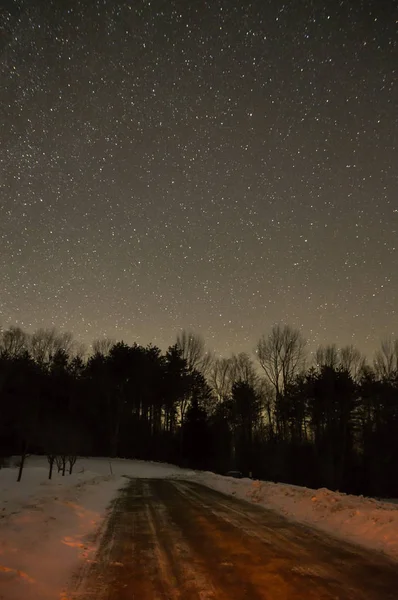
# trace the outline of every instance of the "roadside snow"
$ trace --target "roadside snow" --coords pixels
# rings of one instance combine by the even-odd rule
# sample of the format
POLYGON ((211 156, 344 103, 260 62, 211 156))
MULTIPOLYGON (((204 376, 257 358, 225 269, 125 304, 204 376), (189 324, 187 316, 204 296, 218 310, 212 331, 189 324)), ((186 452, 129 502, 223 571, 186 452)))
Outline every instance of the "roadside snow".
POLYGON ((55 467, 52 481, 48 480, 48 465, 46 457, 30 456, 27 460, 21 482, 16 481, 18 471, 16 467, 0 469, 0 599, 5 600, 20 600, 25 597, 34 600, 68 600, 65 590, 72 573, 94 557, 99 539, 96 533, 100 530, 107 514, 107 509, 121 487, 126 484, 126 476, 145 478, 181 477, 185 472, 188 476, 193 473, 171 465, 120 459, 96 458, 80 458, 75 465, 73 474, 62 477, 55 467))
POLYGON ((70 600, 65 591, 71 575, 94 558, 100 533, 112 501, 120 488, 126 484, 126 477, 189 479, 217 490, 276 511, 289 519, 316 528, 334 536, 385 553, 398 561, 398 504, 337 493, 325 489, 313 490, 296 486, 227 477, 206 472, 195 472, 167 464, 123 459, 93 458, 80 458, 75 465, 73 474, 63 477, 54 470, 53 479, 48 481, 48 466, 46 458, 31 456, 27 461, 21 482, 17 483, 17 467, 0 469, 0 600, 20 600, 25 597, 34 600, 70 600))
POLYGON ((207 472, 198 472, 195 477, 198 482, 221 492, 255 503, 284 515, 288 519, 322 530, 331 535, 371 549, 383 552, 398 561, 398 505, 391 502, 343 494, 323 488, 316 490, 292 485, 246 479, 236 479, 207 472))

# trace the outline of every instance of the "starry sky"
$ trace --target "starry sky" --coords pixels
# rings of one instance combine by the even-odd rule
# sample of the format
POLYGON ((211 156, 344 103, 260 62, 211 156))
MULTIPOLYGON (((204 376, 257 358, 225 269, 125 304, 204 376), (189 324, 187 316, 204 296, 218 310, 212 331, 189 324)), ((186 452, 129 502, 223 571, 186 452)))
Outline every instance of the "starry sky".
POLYGON ((278 321, 300 328, 312 347, 320 343, 353 344, 370 355, 385 336, 398 333, 398 293, 397 6, 394 1, 224 0, 114 0, 2 0, 0 16, 0 319, 3 327, 16 323, 28 331, 54 325, 87 343, 104 335, 131 343, 155 343, 165 350, 182 327, 202 334, 209 348, 221 354, 253 350, 260 335, 278 321))

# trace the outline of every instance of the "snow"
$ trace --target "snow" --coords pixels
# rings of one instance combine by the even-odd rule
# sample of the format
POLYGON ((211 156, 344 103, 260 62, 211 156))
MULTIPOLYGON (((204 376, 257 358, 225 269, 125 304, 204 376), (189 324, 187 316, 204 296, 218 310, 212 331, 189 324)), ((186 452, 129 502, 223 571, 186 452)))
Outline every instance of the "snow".
POLYGON ((292 485, 247 479, 236 479, 207 472, 198 473, 194 477, 198 482, 223 493, 237 497, 275 511, 293 521, 316 528, 333 536, 370 549, 382 552, 394 560, 398 560, 398 505, 392 501, 383 501, 331 491, 324 488, 316 490, 292 485))
POLYGON ((157 478, 192 476, 193 471, 186 471, 167 464, 119 459, 97 458, 80 458, 75 464, 72 475, 61 476, 54 467, 52 481, 48 480, 48 465, 46 457, 29 456, 20 483, 16 481, 18 472, 14 459, 12 467, 0 469, 0 598, 6 600, 20 600, 26 596, 31 600, 69 600, 65 590, 72 573, 94 558, 99 538, 95 534, 100 531, 110 505, 119 490, 126 482, 126 477, 157 478))
POLYGON ((102 526, 119 489, 126 484, 126 477, 187 479, 275 511, 289 519, 318 529, 331 535, 384 553, 398 561, 398 505, 391 502, 347 495, 325 489, 314 490, 291 485, 232 478, 207 472, 197 472, 162 463, 103 458, 79 458, 71 475, 61 476, 54 467, 53 480, 48 481, 48 464, 46 458, 31 456, 27 461, 21 482, 16 482, 18 470, 15 465, 0 470, 0 600, 18 600, 27 597, 31 600, 70 600, 65 590, 72 574, 92 560, 97 549, 102 526))

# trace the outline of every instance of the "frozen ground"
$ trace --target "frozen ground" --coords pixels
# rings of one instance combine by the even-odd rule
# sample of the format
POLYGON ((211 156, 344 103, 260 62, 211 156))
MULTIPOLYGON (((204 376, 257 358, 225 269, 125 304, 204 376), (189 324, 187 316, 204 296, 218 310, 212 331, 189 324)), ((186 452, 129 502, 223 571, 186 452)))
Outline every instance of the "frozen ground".
POLYGON ((95 535, 107 515, 107 508, 119 489, 127 482, 124 476, 161 478, 174 476, 181 477, 181 469, 170 465, 118 459, 113 460, 97 458, 79 459, 74 467, 74 473, 63 477, 54 470, 53 479, 48 481, 48 465, 46 457, 28 457, 21 483, 16 483, 17 468, 0 469, 0 600, 20 600, 25 597, 34 600, 69 600, 63 591, 72 572, 83 563, 89 562, 97 549, 99 538, 95 535))
POLYGON ((325 489, 315 490, 288 485, 254 481, 247 479, 239 480, 210 473, 196 472, 165 464, 120 459, 82 458, 77 461, 73 474, 63 477, 54 471, 52 482, 48 480, 48 465, 45 457, 29 457, 20 483, 16 483, 17 471, 15 467, 0 470, 0 600, 20 600, 25 597, 34 600, 69 600, 63 591, 72 572, 84 564, 89 564, 97 549, 102 525, 107 514, 107 509, 119 490, 127 482, 125 477, 190 479, 214 489, 276 511, 291 520, 314 527, 351 542, 383 552, 398 561, 398 505, 389 503, 331 492, 325 489))
POLYGON ((290 485, 231 478, 205 472, 196 474, 196 480, 218 491, 244 499, 276 511, 291 520, 322 530, 331 535, 371 549, 383 552, 398 561, 398 504, 394 501, 382 501, 334 492, 324 488, 316 490, 290 485))
POLYGON ((397 600, 398 574, 396 563, 385 560, 383 556, 318 532, 313 529, 287 520, 273 510, 266 510, 232 496, 224 495, 191 479, 132 479, 120 493, 95 556, 95 562, 88 564, 80 575, 71 580, 68 597, 78 600, 161 600, 261 600, 397 600))

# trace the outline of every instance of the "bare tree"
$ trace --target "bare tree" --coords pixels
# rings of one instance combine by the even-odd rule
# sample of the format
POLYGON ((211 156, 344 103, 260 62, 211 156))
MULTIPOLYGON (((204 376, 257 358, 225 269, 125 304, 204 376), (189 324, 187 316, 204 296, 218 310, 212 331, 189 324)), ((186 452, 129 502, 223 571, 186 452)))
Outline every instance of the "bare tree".
POLYGON ((66 465, 67 459, 67 455, 65 454, 60 454, 55 456, 55 461, 57 466, 58 472, 58 473, 62 472, 63 477, 65 474, 66 465))
POLYGON ((331 344, 324 346, 319 346, 316 351, 315 358, 315 363, 318 368, 325 367, 329 367, 334 369, 338 367, 339 363, 339 352, 335 344, 331 344))
POLYGON ((30 336, 29 345, 29 349, 33 358, 38 362, 42 363, 50 361, 51 357, 60 351, 64 351, 66 354, 71 355, 73 351, 74 347, 73 337, 71 333, 66 332, 60 333, 55 328, 47 329, 40 328, 30 336))
POLYGON ((213 361, 214 363, 215 358, 213 353, 207 350, 206 350, 204 354, 201 362, 200 369, 201 372, 206 378, 209 373, 212 367, 213 361))
POLYGON ((23 471, 25 464, 27 456, 27 445, 24 444, 23 450, 21 454, 21 457, 18 462, 18 471, 17 482, 20 482, 22 478, 23 471))
POLYGON ((187 366, 189 371, 196 369, 206 376, 210 369, 213 358, 210 353, 206 352, 205 343, 202 337, 198 334, 184 330, 183 330, 177 335, 176 346, 181 352, 182 357, 187 361, 187 366))
POLYGON ((75 341, 71 349, 71 353, 74 357, 82 360, 86 357, 87 353, 87 346, 83 343, 75 341))
POLYGON ((69 455, 68 458, 69 470, 69 474, 72 474, 73 468, 77 460, 77 456, 73 454, 74 455, 69 455))
POLYGON ((266 425, 268 428, 271 438, 274 433, 275 427, 275 392, 273 387, 267 378, 263 377, 264 378, 259 378, 256 388, 261 404, 261 415, 265 417, 266 425))
POLYGON ((32 334, 30 338, 30 352, 33 358, 38 362, 42 363, 48 360, 53 350, 53 346, 56 333, 55 329, 46 330, 44 329, 39 329, 32 334))
POLYGON ((49 465, 49 472, 48 479, 52 480, 52 476, 54 463, 56 459, 56 455, 54 454, 49 454, 48 453, 47 458, 49 465))
POLYGON ((216 358, 213 363, 208 376, 209 382, 214 391, 218 400, 223 401, 231 395, 233 382, 234 382, 234 367, 231 359, 221 358, 216 358))
POLYGON ((366 361, 365 356, 361 354, 359 350, 352 345, 348 345, 338 349, 334 343, 333 345, 321 346, 317 349, 315 357, 315 363, 318 368, 327 367, 334 369, 340 368, 349 372, 354 380, 358 380, 365 366, 366 361))
POLYGON ((59 474, 61 471, 64 477, 66 470, 68 464, 68 468, 69 474, 72 474, 73 468, 77 460, 77 455, 62 455, 48 454, 47 457, 49 464, 49 480, 52 476, 54 461, 57 466, 58 472, 59 474))
POLYGON ((116 344, 116 341, 110 338, 104 337, 103 338, 99 338, 94 340, 92 343, 92 349, 94 354, 99 354, 104 356, 108 356, 109 353, 111 348, 116 344))
POLYGON ((360 377, 364 370, 366 363, 366 359, 364 355, 356 348, 352 345, 347 345, 340 349, 340 365, 342 368, 350 373, 354 381, 358 381, 360 377))
POLYGON ((3 331, 0 335, 0 351, 8 354, 12 356, 18 356, 22 354, 27 348, 27 342, 28 336, 20 327, 16 326, 10 326, 7 330, 3 331))
POLYGON ((376 374, 380 377, 386 378, 390 377, 398 372, 398 339, 394 340, 390 338, 382 341, 380 349, 375 353, 374 362, 374 367, 376 374))
POLYGON ((242 352, 237 355, 233 354, 231 359, 232 365, 231 372, 233 380, 233 383, 239 381, 244 382, 255 388, 258 382, 259 378, 257 374, 252 360, 247 353, 242 352))
POLYGON ((262 336, 257 345, 257 354, 259 362, 264 371, 266 377, 275 390, 276 397, 279 397, 285 388, 303 368, 305 359, 305 347, 306 343, 300 332, 287 325, 282 326, 276 323, 273 327, 268 337, 262 336))

